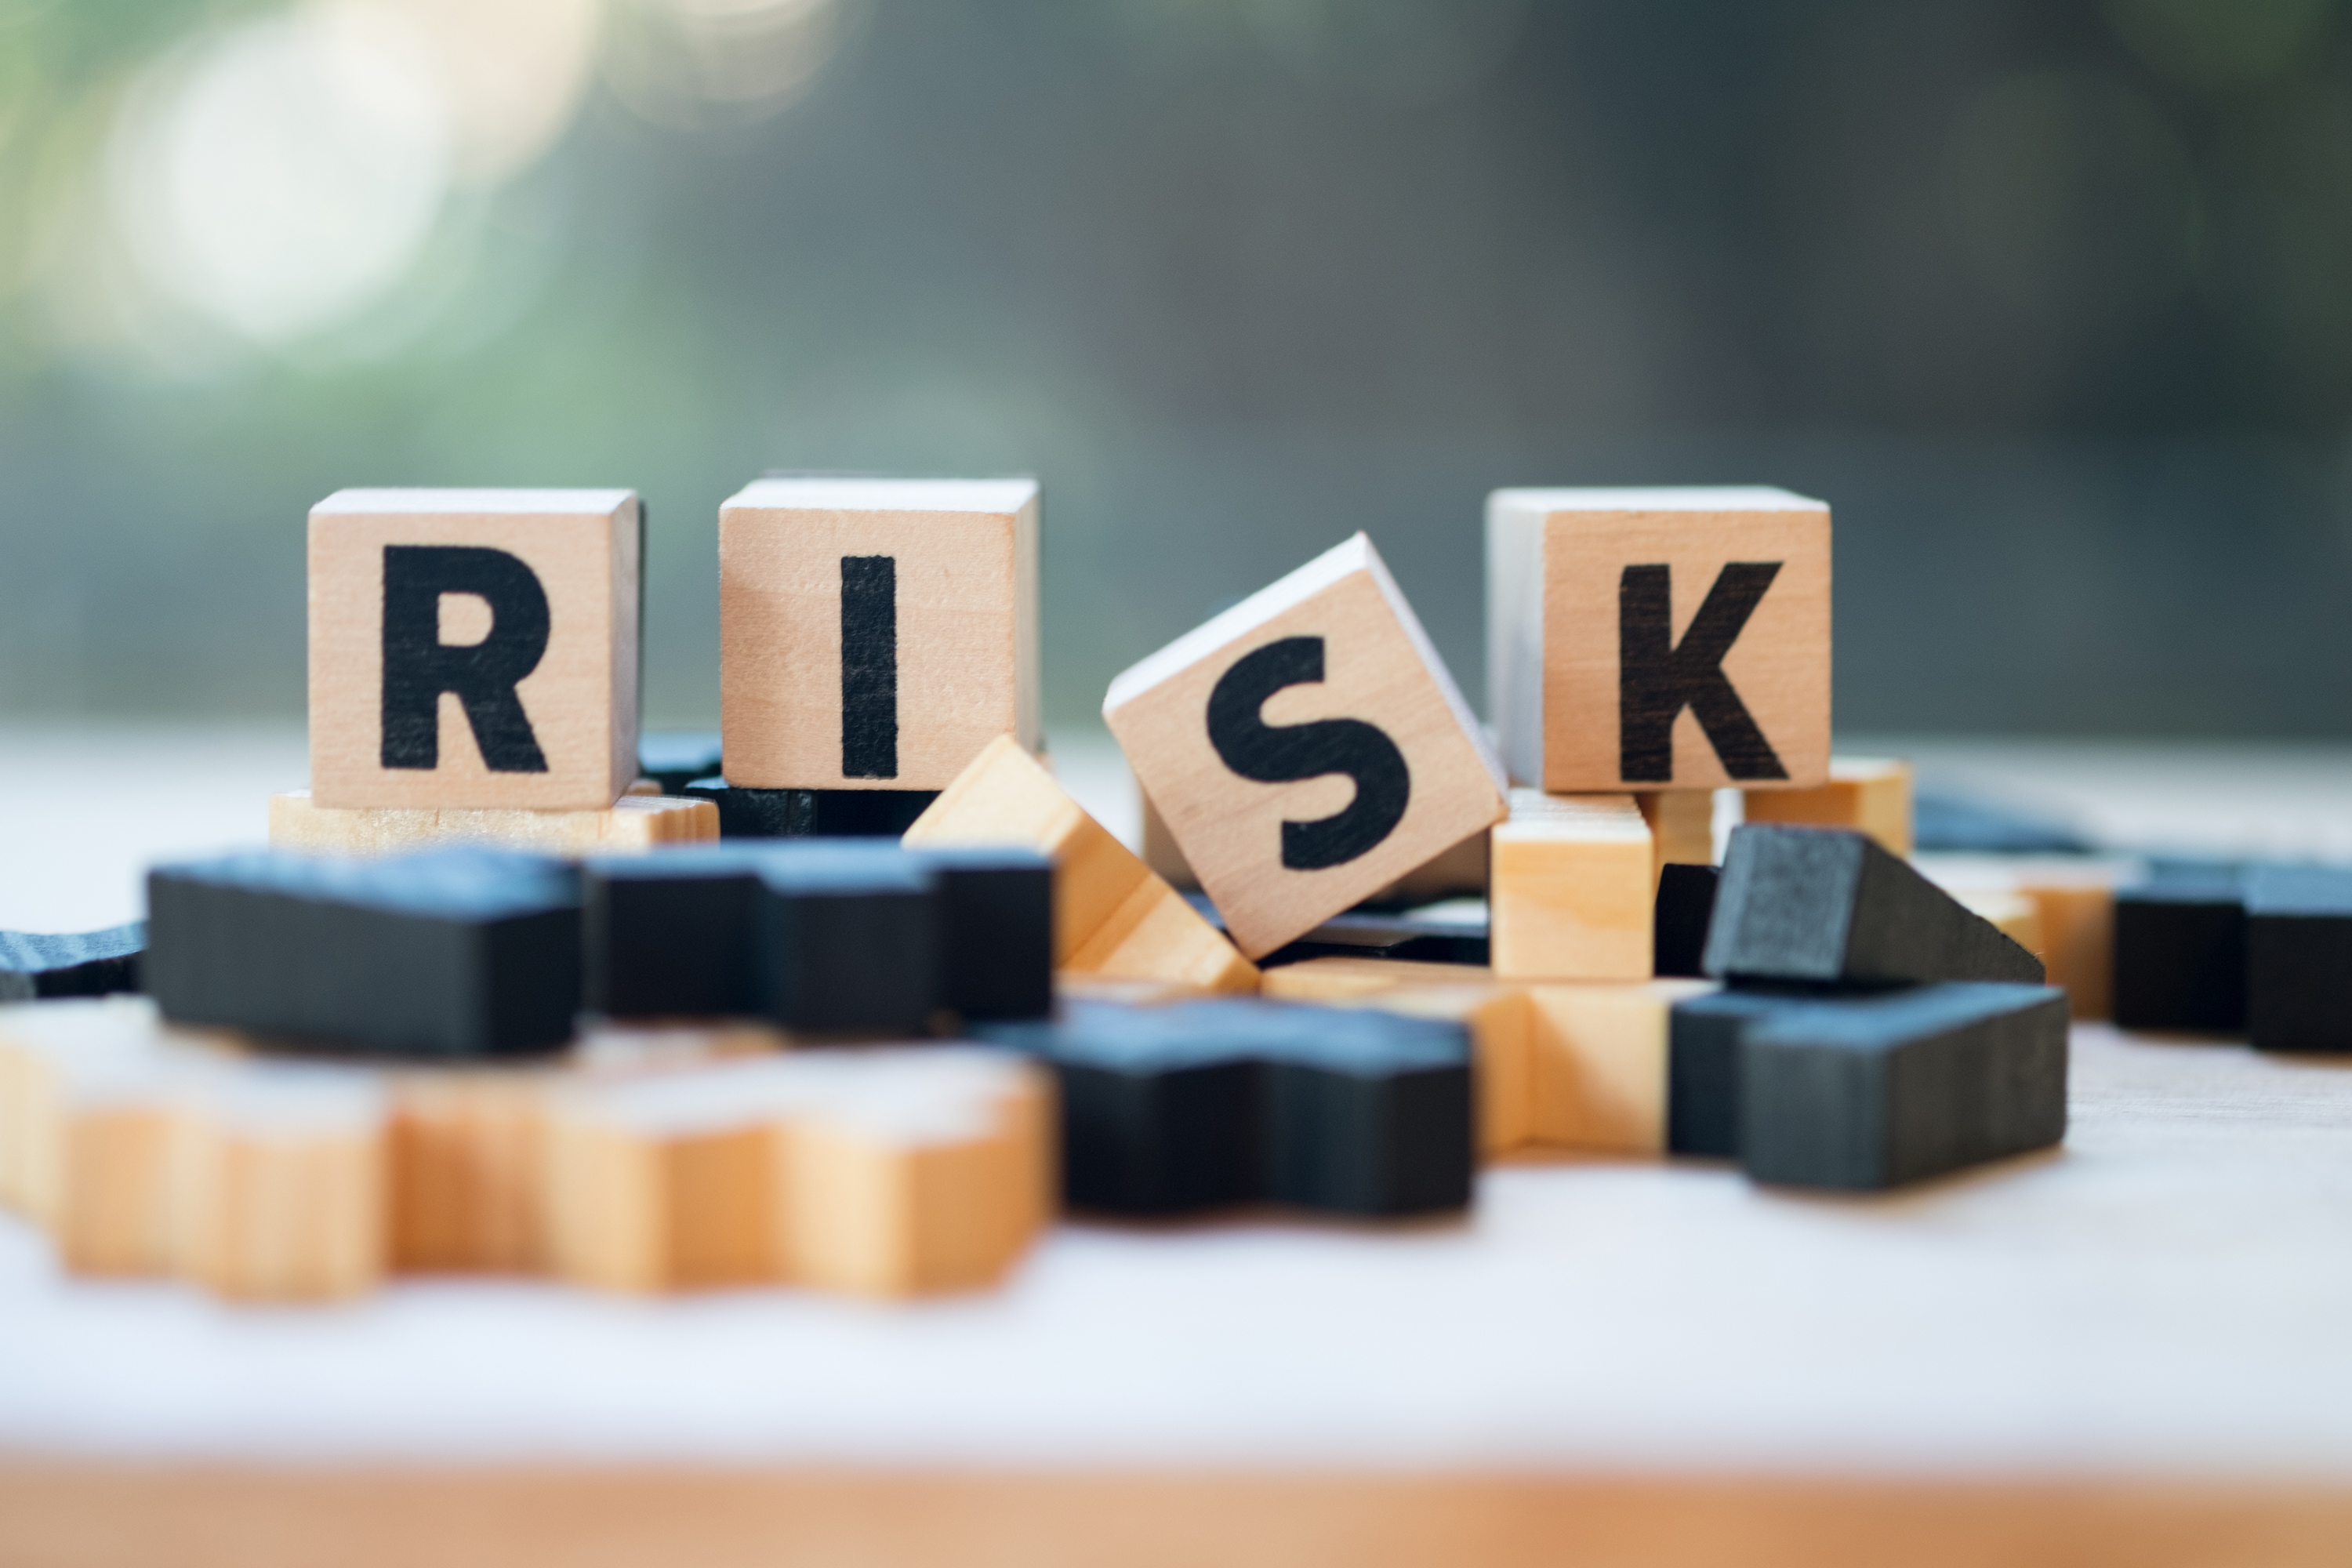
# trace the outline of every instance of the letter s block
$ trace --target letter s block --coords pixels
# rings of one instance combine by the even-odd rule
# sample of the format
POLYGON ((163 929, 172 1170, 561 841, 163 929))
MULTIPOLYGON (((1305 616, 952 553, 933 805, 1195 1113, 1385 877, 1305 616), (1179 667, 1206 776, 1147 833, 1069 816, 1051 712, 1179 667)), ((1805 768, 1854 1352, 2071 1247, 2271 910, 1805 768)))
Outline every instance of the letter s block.
POLYGON ((729 784, 756 789, 941 791, 997 736, 1010 732, 1030 752, 1039 750, 1036 584, 1040 495, 1033 479, 964 480, 812 475, 763 478, 722 504, 719 519, 722 750, 729 784))
POLYGON ((1139 779, 1243 952, 1253 959, 1275 950, 1504 816, 1502 772, 1452 679, 1369 541, 1360 533, 1117 677, 1105 698, 1104 715, 1139 779))
POLYGON ((602 809, 612 806, 636 775, 641 508, 635 492, 623 489, 345 489, 314 506, 309 522, 310 735, 313 803, 329 807, 602 809))
POLYGON ((1490 494, 1487 511, 1488 701, 1512 780, 1555 793, 1818 786, 1827 781, 1831 721, 1831 521, 1827 505, 1767 487, 1669 489, 1503 489, 1490 494))

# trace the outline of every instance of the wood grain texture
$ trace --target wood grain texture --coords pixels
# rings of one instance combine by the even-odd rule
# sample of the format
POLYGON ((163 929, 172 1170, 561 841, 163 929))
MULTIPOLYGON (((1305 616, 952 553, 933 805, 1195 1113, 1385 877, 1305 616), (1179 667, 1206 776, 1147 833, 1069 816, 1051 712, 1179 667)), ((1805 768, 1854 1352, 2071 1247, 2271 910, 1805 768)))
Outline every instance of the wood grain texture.
MULTIPOLYGON (((1487 831, 1482 829, 1368 896, 1364 902, 1385 906, 1409 906, 1456 897, 1483 896, 1487 889, 1489 852, 1487 831)), ((1149 795, 1139 791, 1141 818, 1142 858, 1151 869, 1181 891, 1200 891, 1199 881, 1149 795)))
POLYGON ((1746 821, 1853 828, 1867 834, 1892 852, 1908 858, 1913 852, 1914 770, 1909 763, 1895 759, 1832 756, 1827 783, 1807 789, 1766 789, 1748 791, 1743 803, 1746 821))
POLYGON ((391 1077, 391 1109, 386 1155, 390 1223, 388 1265, 395 1272, 534 1272, 544 1266, 544 1191, 541 1100, 550 1079, 546 1068, 487 1067, 465 1070, 394 1072, 391 1077))
POLYGON ((1475 835, 1503 816, 1500 769, 1444 667, 1367 539, 1360 533, 1122 674, 1107 693, 1103 713, 1142 786, 1244 954, 1263 956, 1475 835), (1238 698, 1234 735, 1213 735, 1212 697, 1240 666, 1282 650, 1311 648, 1310 674, 1291 674, 1238 698), (1405 774, 1389 781, 1399 815, 1369 819, 1372 775, 1346 771, 1344 748, 1369 741, 1361 726, 1375 726, 1405 774), (1327 863, 1299 864, 1291 843, 1296 825, 1334 822, 1348 813, 1364 825, 1327 863), (1237 772, 1235 734, 1276 735, 1259 777, 1237 772), (1326 772, 1299 771, 1328 760, 1326 772))
POLYGON ((0 1557, 21 1568, 286 1568, 332 1562, 345 1568, 614 1568, 675 1560, 709 1568, 823 1564, 829 1568, 1097 1568, 1289 1567, 1313 1562, 1367 1568, 1464 1562, 1487 1568, 1680 1568, 1734 1563, 1748 1568, 2336 1568, 2352 1534, 2352 1490, 2330 1485, 2143 1479, 1766 1477, 1645 1470, 1489 1475, 1208 1470, 1142 1475, 1127 1469, 973 1474, 898 1467, 888 1468, 244 1466, 18 1460, 0 1464, 0 1557))
POLYGON ((1170 982, 1220 991, 1251 992, 1257 989, 1258 973, 1213 926, 1079 806, 1034 758, 1007 734, 990 743, 908 830, 903 840, 908 847, 1012 844, 1037 849, 1055 863, 1055 967, 1114 979, 1170 982))
POLYGON ((708 800, 627 794, 607 806, 576 811, 415 807, 333 807, 319 805, 310 791, 293 791, 270 796, 269 841, 272 847, 314 854, 382 856, 460 843, 483 843, 572 858, 650 850, 660 845, 715 840, 719 837, 719 810, 708 800))
POLYGON ((1656 864, 1714 865, 1714 792, 1710 790, 1638 792, 1633 797, 1654 837, 1656 864))
MULTIPOLYGON (((609 806, 636 776, 640 509, 632 490, 341 490, 311 510, 309 527, 309 704, 312 792, 327 806, 589 809, 609 806), (478 546, 506 552, 528 566, 546 596, 547 635, 543 654, 513 688, 544 761, 544 771, 492 771, 486 763, 462 702, 453 692, 439 695, 436 766, 385 767, 383 756, 387 546, 478 546)), ((445 647, 478 642, 493 630, 479 595, 442 595, 439 640, 445 647)))
MULTIPOLYGON (((1656 786, 1668 780, 1624 773, 1621 746, 1621 598, 1630 567, 1664 566, 1671 575, 1670 636, 1678 647, 1727 566, 1751 562, 1779 568, 1718 667, 1780 763, 1788 787, 1808 787, 1826 781, 1830 742, 1831 527, 1826 505, 1763 488, 1684 490, 1507 489, 1491 493, 1487 507, 1488 700, 1513 781, 1557 792, 1602 792, 1656 786)), ((1671 723, 1671 784, 1676 788, 1772 786, 1730 774, 1692 710, 1684 707, 1671 723)))
POLYGON ((1531 987, 1534 1120, 1529 1141, 1533 1144, 1640 1156, 1660 1155, 1665 1151, 1670 1010, 1676 1000, 1715 989, 1710 982, 1655 981, 1635 985, 1547 985, 1531 987))
POLYGON ((1652 833, 1631 795, 1565 796, 1517 788, 1510 795, 1510 818, 1493 830, 1490 904, 1492 961, 1498 975, 1516 979, 1641 980, 1653 974, 1654 894, 1658 872, 1652 833))
POLYGON ((1034 480, 900 479, 816 477, 761 479, 722 504, 719 515, 721 717, 726 777, 749 788, 942 789, 997 735, 1010 733, 1033 752, 1040 744, 1036 577, 1041 494, 1034 480), (877 775, 845 750, 843 613, 845 558, 890 561, 895 616, 895 704, 877 693, 860 697, 895 709, 892 773, 877 775))
POLYGON ((1014 1058, 965 1049, 930 1048, 794 1054, 711 1068, 689 1077, 638 1079, 571 1090, 550 1100, 546 1131, 551 1264, 561 1276, 594 1288, 636 1292, 787 1282, 850 1294, 887 1297, 978 1288, 1001 1278, 1045 1224, 1054 1174, 1049 1091, 1042 1074, 1014 1058))

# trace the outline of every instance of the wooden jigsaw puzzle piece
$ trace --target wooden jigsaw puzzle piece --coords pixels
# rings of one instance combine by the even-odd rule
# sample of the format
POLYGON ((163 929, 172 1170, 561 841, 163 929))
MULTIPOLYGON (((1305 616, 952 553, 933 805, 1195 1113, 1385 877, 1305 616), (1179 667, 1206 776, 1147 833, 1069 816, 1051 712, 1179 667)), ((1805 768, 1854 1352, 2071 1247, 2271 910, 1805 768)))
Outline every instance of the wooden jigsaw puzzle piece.
POLYGON ((1053 865, 1054 960, 1056 969, 1115 979, 1162 981, 1221 991, 1255 991, 1259 973, 1225 937, 1080 807, 1011 736, 1003 736, 990 744, 908 831, 902 843, 913 849, 1007 845, 1028 847, 1046 857, 1053 865))
POLYGON ((1738 827, 1733 834, 1718 886, 1703 964, 1708 974, 1723 979, 1864 985, 1951 980, 2041 982, 2041 962, 1906 863, 1858 831, 1760 825, 1738 827))
POLYGON ((1742 806, 1746 822, 1851 828, 1866 834, 1891 853, 1906 858, 1912 854, 1914 838, 1914 772, 1910 763, 1900 760, 1832 756, 1827 783, 1806 789, 1761 789, 1746 792, 1742 806))
POLYGON ((582 989, 578 875, 558 861, 471 847, 377 861, 340 861, 262 851, 159 868, 149 875, 150 946, 146 984, 168 1018, 383 1052, 473 1058, 550 1049, 570 1038, 582 989))
POLYGON ((1490 903, 1492 956, 1497 974, 1509 978, 1571 980, 1644 980, 1654 973, 1653 942, 1658 872, 1651 830, 1630 795, 1567 796, 1516 788, 1509 794, 1510 818, 1493 829, 1490 903))
POLYGON ((269 804, 269 843, 273 849, 316 855, 378 857, 471 844, 568 858, 651 850, 663 846, 709 841, 720 837, 719 815, 709 801, 627 794, 607 807, 578 810, 431 807, 330 807, 318 805, 307 790, 273 795, 269 804))
POLYGON ((0 931, 0 1002, 96 995, 138 991, 139 959, 145 947, 145 922, 135 921, 92 932, 57 934, 0 931))
POLYGON ((1471 838, 1503 816, 1501 769, 1454 682, 1368 539, 1360 533, 1122 673, 1110 684, 1102 710, 1139 780, 1244 952, 1254 958, 1270 952, 1471 838))

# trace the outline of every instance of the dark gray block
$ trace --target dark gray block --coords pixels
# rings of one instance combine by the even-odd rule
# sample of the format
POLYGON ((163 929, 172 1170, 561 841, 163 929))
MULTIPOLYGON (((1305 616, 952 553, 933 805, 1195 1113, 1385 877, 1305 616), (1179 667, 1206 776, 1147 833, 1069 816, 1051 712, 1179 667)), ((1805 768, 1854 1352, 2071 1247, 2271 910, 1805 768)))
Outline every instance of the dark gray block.
POLYGON ((1660 977, 1697 977, 1703 973, 1703 956, 1718 887, 1719 870, 1715 867, 1670 862, 1661 868, 1654 916, 1654 971, 1660 977))
POLYGON ((166 1017, 365 1051, 446 1057, 494 1056, 551 1049, 570 1038, 581 994, 581 920, 577 874, 562 863, 541 857, 469 847, 365 862, 258 851, 151 871, 145 985, 166 1017))
POLYGON ((982 1028, 981 1037, 1036 1053, 1052 1066, 1059 1081, 1065 1196, 1074 1207, 1157 1215, 1264 1200, 1340 1214, 1393 1215, 1458 1209, 1468 1203, 1475 1161, 1468 1033, 1460 1025, 1354 1010, 1233 999, 1154 1008, 1072 1003, 1056 1023, 982 1028))
POLYGON ((1792 994, 1754 990, 1715 992, 1676 1003, 1671 1010, 1669 1030, 1667 1144, 1670 1153, 1727 1158, 1738 1155, 1741 1131, 1740 1054, 1742 1036, 1748 1023, 1777 1009, 1817 999, 1819 993, 1792 994))
POLYGON ((583 924, 586 1006, 614 1017, 647 1017, 747 1015, 763 1011, 756 958, 761 883, 754 857, 735 849, 694 847, 593 858, 583 866, 583 924))
POLYGON ((2278 1050, 2352 1051, 2352 868, 2315 866, 2267 866, 2252 868, 2243 882, 2246 942, 2245 1015, 2250 1043, 2257 1048, 2278 1050))
POLYGON ((58 934, 0 931, 0 1001, 98 995, 140 989, 140 957, 145 946, 145 923, 136 921, 92 932, 58 934))
POLYGON ((689 782, 681 793, 688 797, 711 799, 719 811, 722 838, 814 837, 899 837, 937 796, 938 791, 821 789, 756 789, 730 785, 723 777, 706 777, 689 782))
POLYGON ((1766 1009, 1743 1026, 1740 1049, 1740 1158, 1756 1180, 1780 1184, 1853 1189, 1886 1188, 2058 1142, 2065 1131, 2068 1020, 2065 994, 2055 987, 1948 983, 1871 995, 1826 998, 1766 1009))
POLYGON ((2246 1028, 2248 943, 2243 868, 2232 863, 2175 863, 2154 865, 2150 880, 2116 895, 2112 1012, 2117 1027, 2233 1034, 2246 1028))
POLYGON ((1040 1018, 1051 1014, 1054 941, 1053 868, 1049 858, 1036 851, 1014 847, 928 847, 912 852, 932 870, 940 890, 941 931, 940 1005, 972 1022, 1040 1018))
POLYGON ((1735 830, 1722 868, 1702 967, 1716 978, 1858 987, 1954 980, 2040 983, 2043 965, 2033 955, 1864 835, 1849 830, 1752 824, 1735 830))
POLYGON ((833 841, 770 847, 754 858, 761 888, 755 961, 764 1010, 779 1026, 794 1031, 908 1036, 929 1033, 940 1005, 944 936, 938 878, 926 860, 889 841, 833 841))

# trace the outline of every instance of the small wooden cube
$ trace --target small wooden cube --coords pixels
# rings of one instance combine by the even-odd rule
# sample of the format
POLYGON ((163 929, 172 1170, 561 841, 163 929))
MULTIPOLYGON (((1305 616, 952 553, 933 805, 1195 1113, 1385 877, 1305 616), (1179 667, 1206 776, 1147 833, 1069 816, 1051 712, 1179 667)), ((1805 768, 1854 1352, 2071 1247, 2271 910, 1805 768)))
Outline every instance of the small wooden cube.
POLYGON ((991 743, 907 832, 903 843, 916 849, 984 845, 1024 845, 1046 856, 1054 865, 1055 968, 1108 978, 1172 982, 1219 991, 1256 991, 1259 973, 1212 924, 1080 807, 1037 762, 1008 734, 991 743))
POLYGON ((1907 858, 1913 853, 1914 770, 1909 763, 1893 759, 1832 757, 1827 783, 1810 789, 1771 789, 1748 792, 1743 804, 1746 821, 1853 828, 1866 833, 1892 853, 1907 858))
POLYGON ((1102 710, 1143 788, 1244 952, 1265 955, 1471 837, 1503 816, 1501 771, 1470 710, 1369 540, 1360 533, 1138 664, 1113 680, 1102 710))
POLYGON ((1011 733, 1034 752, 1041 742, 1037 655, 1037 568, 1040 491, 1034 479, 936 479, 810 476, 761 479, 727 501, 719 511, 721 718, 727 780, 751 789, 942 789, 997 735, 1011 733))
POLYGON ((1633 797, 1653 834, 1657 864, 1715 865, 1714 827, 1715 792, 1709 789, 1637 793, 1633 797))
POLYGON ((319 855, 383 856, 459 844, 485 844, 561 856, 642 852, 665 845, 708 841, 719 837, 719 815, 710 801, 628 794, 606 807, 579 810, 533 810, 518 808, 331 807, 320 805, 309 790, 275 794, 269 801, 268 836, 271 847, 319 855))
POLYGON ((319 805, 593 810, 611 806, 637 776, 640 507, 633 490, 342 489, 311 509, 309 535, 310 788, 319 805))
POLYGON ((1488 695, 1512 779, 1554 792, 1607 792, 1661 788, 1813 786, 1828 779, 1831 698, 1831 525, 1827 505, 1766 487, 1671 489, 1499 489, 1487 506, 1488 695))
POLYGON ((1655 868, 1652 833, 1631 795, 1564 796, 1519 788, 1510 792, 1510 817, 1492 832, 1491 957, 1498 976, 1600 981, 1641 981, 1653 975, 1655 868))
POLYGON ((1715 989, 1702 981, 1656 981, 1637 985, 1543 985, 1531 988, 1532 1128, 1530 1141, 1539 1145, 1644 1155, 1665 1152, 1668 1124, 1670 1016, 1675 1002, 1715 989))

